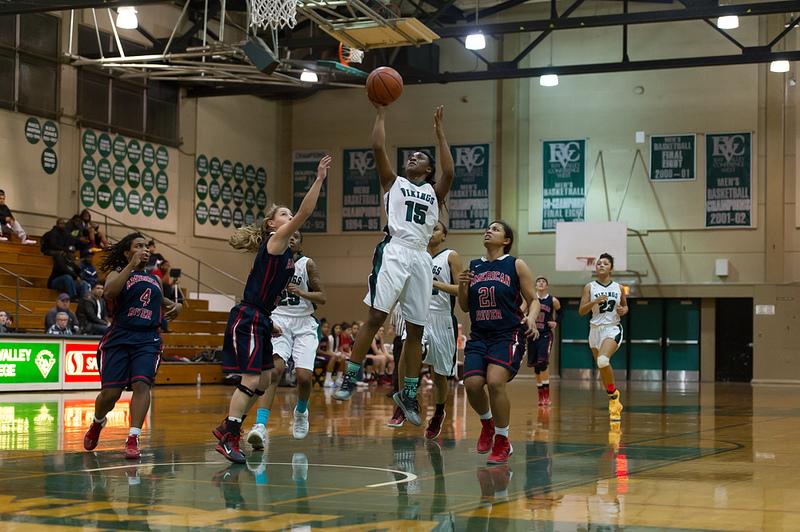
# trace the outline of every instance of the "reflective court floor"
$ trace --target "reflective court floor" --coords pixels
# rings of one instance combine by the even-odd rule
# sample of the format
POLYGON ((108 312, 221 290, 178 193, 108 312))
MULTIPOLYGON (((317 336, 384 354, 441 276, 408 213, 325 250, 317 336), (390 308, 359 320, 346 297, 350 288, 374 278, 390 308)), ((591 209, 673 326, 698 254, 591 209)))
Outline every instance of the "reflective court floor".
MULTIPOLYGON (((123 400, 111 416, 96 453, 82 451, 82 436, 92 415, 94 393, 0 394, 0 529, 5 530, 261 530, 508 530, 543 531, 636 530, 800 530, 800 388, 724 384, 702 385, 625 384, 623 421, 618 429, 609 425, 605 393, 597 386, 571 381, 553 383, 551 408, 537 408, 535 383, 521 377, 509 385, 512 407, 511 440, 515 451, 508 466, 486 467, 485 456, 474 452, 480 422, 467 405, 464 388, 455 386, 442 436, 436 442, 425 442, 420 427, 386 428, 393 406, 383 387, 357 391, 350 403, 338 404, 328 392, 315 388, 310 406, 311 431, 305 440, 291 439, 291 416, 295 390, 281 388, 269 422, 270 440, 265 452, 252 452, 246 444, 247 465, 231 465, 215 452, 210 429, 222 418, 232 388, 221 386, 157 387, 154 392, 153 407, 142 435, 143 456, 139 462, 126 462, 121 453, 128 426, 128 403, 123 400)), ((431 404, 430 389, 422 389, 422 404, 431 404)))

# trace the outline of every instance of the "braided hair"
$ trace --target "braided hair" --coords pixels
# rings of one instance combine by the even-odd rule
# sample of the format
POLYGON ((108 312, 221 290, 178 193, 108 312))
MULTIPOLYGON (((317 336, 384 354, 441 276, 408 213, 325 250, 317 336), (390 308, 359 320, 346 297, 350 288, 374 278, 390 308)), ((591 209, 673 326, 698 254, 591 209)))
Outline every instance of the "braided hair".
POLYGON ((100 265, 100 270, 106 272, 121 270, 130 262, 125 256, 125 252, 129 251, 134 240, 138 238, 145 239, 144 235, 139 232, 135 232, 127 235, 121 240, 110 247, 100 265))

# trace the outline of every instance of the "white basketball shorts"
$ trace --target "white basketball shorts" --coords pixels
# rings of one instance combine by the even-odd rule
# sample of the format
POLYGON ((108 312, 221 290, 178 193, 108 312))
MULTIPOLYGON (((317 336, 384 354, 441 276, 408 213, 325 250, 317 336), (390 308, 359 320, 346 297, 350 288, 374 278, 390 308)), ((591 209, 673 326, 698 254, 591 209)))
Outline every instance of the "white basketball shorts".
POLYGON ((288 363, 289 358, 293 358, 295 367, 313 371, 319 341, 317 332, 318 328, 318 321, 312 316, 293 317, 274 314, 271 317, 274 324, 281 328, 282 335, 272 339, 273 353, 288 363))
POLYGON ((422 343, 426 350, 424 363, 431 365, 435 373, 448 377, 454 376, 457 362, 456 337, 457 324, 454 316, 448 313, 431 313, 425 326, 422 343))
POLYGON ((589 346, 593 349, 599 349, 605 339, 613 339, 618 345, 621 345, 623 341, 623 331, 621 325, 608 325, 604 326, 590 326, 589 337, 589 346))

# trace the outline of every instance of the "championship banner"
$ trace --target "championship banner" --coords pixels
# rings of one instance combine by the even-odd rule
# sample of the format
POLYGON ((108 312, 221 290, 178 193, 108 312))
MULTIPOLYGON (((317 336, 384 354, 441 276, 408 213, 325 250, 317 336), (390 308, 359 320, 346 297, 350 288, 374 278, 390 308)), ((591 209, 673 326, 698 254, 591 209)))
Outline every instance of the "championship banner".
POLYGON ((436 150, 435 146, 417 146, 415 147, 398 147, 396 152, 397 158, 397 165, 395 169, 396 173, 401 176, 406 177, 405 166, 407 161, 414 152, 424 152, 430 154, 436 160, 436 150))
POLYGON ((557 222, 583 221, 585 217, 586 167, 586 139, 574 140, 543 141, 542 146, 543 165, 542 230, 549 231, 555 230, 557 222))
POLYGON ((343 153, 343 196, 342 219, 342 231, 346 232, 359 231, 379 231, 381 219, 380 192, 380 183, 372 149, 346 149, 343 153))
MULTIPOLYGON (((317 168, 320 161, 328 152, 323 150, 303 150, 293 152, 293 199, 292 210, 296 213, 306 193, 316 179, 317 168)), ((327 211, 328 203, 327 196, 328 180, 326 179, 323 183, 315 210, 311 216, 305 223, 301 229, 302 233, 327 233, 327 211)))
POLYGON ((650 141, 650 179, 654 181, 675 181, 694 180, 696 176, 696 137, 693 133, 685 135, 652 135, 650 141))
POLYGON ((706 227, 752 227, 752 142, 751 133, 729 133, 725 134, 706 134, 706 227))
POLYGON ((489 223, 490 203, 490 177, 489 173, 490 163, 490 144, 451 145, 451 151, 455 165, 455 172, 453 182, 448 201, 449 227, 454 230, 467 230, 486 229, 489 223))

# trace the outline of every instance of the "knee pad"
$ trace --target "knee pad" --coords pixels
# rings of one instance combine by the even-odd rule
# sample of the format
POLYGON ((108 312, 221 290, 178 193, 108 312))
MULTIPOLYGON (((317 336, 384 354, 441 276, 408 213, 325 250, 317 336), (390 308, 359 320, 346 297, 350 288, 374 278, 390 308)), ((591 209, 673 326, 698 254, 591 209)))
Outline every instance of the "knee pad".
POLYGON ((610 358, 604 355, 599 355, 601 356, 598 356, 596 361, 597 367, 602 369, 603 368, 608 367, 610 364, 610 358))
POLYGON ((249 388, 241 384, 237 384, 237 389, 249 397, 253 397, 254 396, 256 392, 255 392, 249 388))
POLYGON ((255 395, 258 396, 262 396, 265 394, 265 390, 256 389, 254 392, 255 395))

